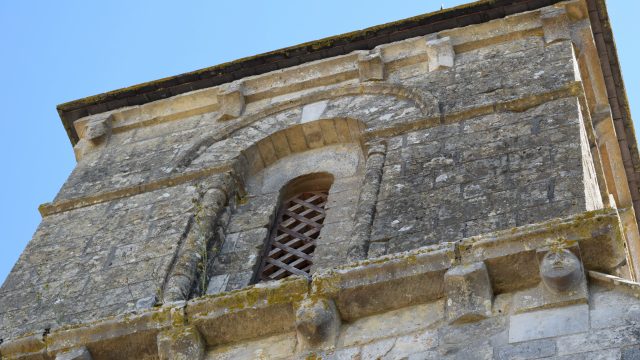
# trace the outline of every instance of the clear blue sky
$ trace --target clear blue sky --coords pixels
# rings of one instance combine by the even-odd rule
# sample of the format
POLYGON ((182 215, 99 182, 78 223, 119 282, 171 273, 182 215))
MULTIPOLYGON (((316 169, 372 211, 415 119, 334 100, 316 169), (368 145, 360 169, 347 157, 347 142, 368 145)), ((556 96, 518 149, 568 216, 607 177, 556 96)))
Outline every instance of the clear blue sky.
MULTIPOLYGON (((443 5, 449 7, 469 1, 396 0, 392 1, 344 0, 303 1, 299 0, 249 1, 167 1, 161 0, 51 1, 15 0, 0 2, 0 41, 2 53, 0 57, 0 107, 2 114, 0 137, 0 154, 2 161, 0 180, 0 282, 1 284, 41 221, 37 206, 52 199, 75 165, 72 149, 55 110, 57 104, 139 83, 194 70, 246 56, 437 10, 443 5)), ((637 15, 640 11, 640 1, 608 0, 609 8, 632 110, 637 115, 638 106, 640 70, 632 65, 639 63, 640 54, 637 45, 637 15)))

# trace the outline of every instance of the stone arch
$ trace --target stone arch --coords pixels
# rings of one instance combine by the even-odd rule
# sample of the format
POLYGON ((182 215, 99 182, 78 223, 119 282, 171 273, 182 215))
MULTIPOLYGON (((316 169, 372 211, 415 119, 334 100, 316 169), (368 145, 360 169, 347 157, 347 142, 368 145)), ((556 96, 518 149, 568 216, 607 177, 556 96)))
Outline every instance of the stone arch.
POLYGON ((329 267, 336 261, 344 262, 347 256, 347 248, 360 192, 359 188, 364 176, 365 153, 362 135, 366 125, 357 119, 339 118, 335 119, 321 119, 289 127, 275 132, 262 138, 241 151, 237 163, 237 179, 245 185, 242 194, 230 207, 228 224, 224 231, 224 242, 221 246, 222 252, 213 262, 209 293, 234 290, 247 285, 255 280, 272 225, 282 198, 282 189, 296 179, 311 174, 327 174, 333 181, 328 193, 325 222, 316 243, 312 272, 319 268, 329 267), (277 153, 274 143, 286 141, 287 149, 277 153))
POLYGON ((425 116, 433 115, 439 112, 437 99, 430 93, 418 88, 414 88, 401 85, 381 82, 376 82, 372 83, 362 83, 320 90, 315 91, 295 99, 290 99, 277 102, 265 109, 252 113, 243 116, 245 122, 252 123, 262 118, 291 108, 305 105, 320 101, 349 96, 376 95, 388 96, 412 102, 420 111, 425 116))
POLYGON ((346 118, 339 118, 335 119, 322 119, 292 126, 269 135, 251 145, 240 153, 239 159, 241 163, 242 175, 251 176, 279 160, 294 154, 337 144, 356 144, 362 149, 363 145, 362 138, 365 128, 365 124, 359 120, 346 118))
MULTIPOLYGON (((304 106, 324 101, 338 101, 346 100, 366 102, 368 96, 370 103, 396 102, 405 104, 407 108, 415 110, 408 114, 395 114, 391 112, 382 114, 352 113, 367 107, 355 107, 350 108, 345 104, 341 110, 324 117, 354 118, 371 128, 379 125, 375 120, 398 117, 399 121, 406 119, 414 120, 418 118, 437 117, 440 113, 438 101, 432 94, 421 89, 386 83, 366 83, 364 84, 356 84, 314 91, 293 99, 282 100, 257 111, 248 113, 237 119, 229 121, 229 125, 214 135, 207 135, 195 141, 192 146, 182 154, 176 163, 173 172, 179 172, 184 171, 197 159, 218 143, 235 139, 239 133, 256 126, 260 122, 288 111, 304 108, 304 106)), ((286 126, 296 125, 292 123, 286 126)), ((242 150, 247 146, 241 146, 242 150)))

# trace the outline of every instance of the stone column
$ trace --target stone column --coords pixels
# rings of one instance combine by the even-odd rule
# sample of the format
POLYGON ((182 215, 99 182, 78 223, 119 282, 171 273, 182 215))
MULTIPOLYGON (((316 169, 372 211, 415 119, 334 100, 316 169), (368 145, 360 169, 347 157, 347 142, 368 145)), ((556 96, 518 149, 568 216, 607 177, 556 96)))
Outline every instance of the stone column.
POLYGON ((347 254, 348 261, 355 261, 365 259, 368 253, 371 230, 375 214, 376 207, 386 155, 386 143, 382 141, 368 145, 368 149, 364 178, 362 183, 357 207, 355 217, 354 227, 352 232, 347 254))
POLYGON ((205 251, 209 251, 208 241, 214 236, 216 221, 226 205, 231 187, 231 174, 225 173, 215 178, 196 206, 200 207, 193 220, 177 256, 175 263, 170 272, 165 285, 162 299, 164 303, 187 300, 198 275, 198 265, 202 260, 205 251))

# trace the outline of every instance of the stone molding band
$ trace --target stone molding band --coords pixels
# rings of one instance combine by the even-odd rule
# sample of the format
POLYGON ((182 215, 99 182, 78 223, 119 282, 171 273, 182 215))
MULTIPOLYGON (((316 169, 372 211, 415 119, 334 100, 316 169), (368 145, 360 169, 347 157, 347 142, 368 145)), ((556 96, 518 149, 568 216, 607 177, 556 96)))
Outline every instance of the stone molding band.
MULTIPOLYGON (((538 255, 548 247, 548 239, 562 237, 576 242, 583 265, 593 279, 608 286, 620 284, 640 294, 640 284, 597 273, 610 271, 624 261, 623 233, 617 210, 605 209, 468 238, 459 241, 437 244, 406 252, 356 262, 315 274, 310 283, 305 279, 293 277, 216 295, 201 297, 187 302, 179 301, 137 313, 132 313, 5 340, 0 346, 0 355, 14 359, 53 358, 59 354, 71 352, 102 354, 119 354, 121 358, 139 358, 144 354, 158 354, 161 359, 172 358, 173 354, 187 354, 193 358, 201 358, 205 348, 277 333, 296 331, 307 349, 325 345, 334 338, 341 321, 353 321, 370 315, 437 300, 460 291, 470 291, 480 297, 471 301, 453 303, 445 309, 449 323, 469 322, 493 315, 488 310, 494 294, 506 291, 503 285, 509 282, 511 291, 519 291, 514 297, 525 296, 531 291, 546 291, 535 284, 540 284, 538 255), (135 342, 136 347, 113 347, 119 339, 135 342), (368 301, 372 296, 377 297, 375 302, 368 301)), ((543 295, 537 303, 516 302, 515 313, 534 311, 541 308, 564 306, 567 301, 588 302, 583 292, 578 292, 579 298, 573 293, 560 296, 543 295)))
MULTIPOLYGON (((494 113, 514 111, 519 112, 554 100, 571 97, 584 97, 584 91, 580 82, 575 82, 554 91, 529 96, 463 111, 424 118, 410 123, 399 124, 386 128, 365 130, 364 140, 369 141, 405 133, 463 121, 475 117, 494 113)), ((71 210, 106 202, 147 192, 183 184, 215 174, 234 170, 234 163, 230 163, 191 172, 176 174, 164 179, 97 194, 51 203, 40 204, 39 211, 43 217, 71 210)))

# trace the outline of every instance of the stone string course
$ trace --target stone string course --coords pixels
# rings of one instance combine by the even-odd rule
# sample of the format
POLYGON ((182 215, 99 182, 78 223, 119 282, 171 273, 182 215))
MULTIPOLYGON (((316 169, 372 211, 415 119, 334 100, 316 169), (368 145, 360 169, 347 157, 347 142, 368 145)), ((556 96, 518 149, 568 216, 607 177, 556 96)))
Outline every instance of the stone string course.
POLYGON ((52 203, 41 205, 42 223, 0 290, 0 356, 10 359, 177 359, 186 358, 357 359, 631 359, 639 357, 638 284, 631 280, 637 275, 639 241, 632 192, 624 176, 627 154, 617 147, 616 129, 598 59, 586 2, 574 0, 466 27, 453 28, 277 70, 135 106, 119 107, 75 120, 77 165, 52 203), (311 282, 295 278, 264 284, 252 284, 285 185, 300 175, 320 172, 332 175, 325 222, 315 250, 311 282), (541 280, 540 259, 550 251, 550 240, 565 241, 586 274, 567 292, 552 292, 541 280))
MULTIPOLYGON (((317 272, 310 284, 304 279, 292 278, 164 306, 78 325, 54 329, 49 333, 17 338, 0 346, 0 353, 9 356, 33 358, 52 356, 86 346, 94 358, 154 358, 156 351, 191 352, 194 347, 206 350, 211 358, 244 356, 250 358, 264 352, 268 358, 307 358, 312 355, 330 359, 365 352, 380 356, 394 347, 392 343, 401 344, 389 358, 406 355, 458 358, 468 350, 469 343, 483 350, 481 358, 501 357, 500 352, 529 347, 528 341, 556 337, 559 345, 565 337, 577 343, 612 328, 610 337, 617 342, 600 348, 607 349, 637 344, 640 339, 633 332, 635 308, 622 306, 612 314, 608 308, 613 302, 633 304, 640 292, 639 284, 591 271, 592 284, 588 291, 568 308, 561 298, 549 297, 543 307, 532 303, 527 279, 512 279, 511 284, 521 286, 508 292, 496 291, 495 281, 513 275, 513 268, 506 264, 523 249, 543 249, 550 234, 555 233, 577 240, 586 266, 592 268, 594 258, 587 257, 592 246, 601 254, 622 240, 616 211, 599 211, 466 239, 456 243, 446 243, 317 272), (451 300, 460 299, 450 285, 461 283, 451 277, 465 277, 465 262, 490 249, 485 262, 494 286, 489 285, 487 307, 480 320, 453 320, 457 313, 473 311, 474 306, 452 306, 451 300), (333 308, 333 316, 325 320, 334 335, 318 346, 307 347, 300 337, 299 323, 307 323, 307 316, 314 318, 313 305, 325 301, 319 312, 333 308), (135 338, 135 346, 111 347, 113 340, 123 337, 135 338), (193 338, 182 345, 175 338, 193 338), (592 243, 591 233, 603 236, 592 243), (563 317, 571 319, 566 325, 563 317)), ((588 351, 569 343, 558 355, 588 351)), ((537 264, 533 262, 534 269, 520 269, 530 277, 535 276, 537 264)), ((515 261, 512 266, 521 267, 523 262, 515 261)), ((473 281, 473 286, 483 286, 481 282, 473 281)), ((545 349, 543 355, 555 350, 545 349)))

